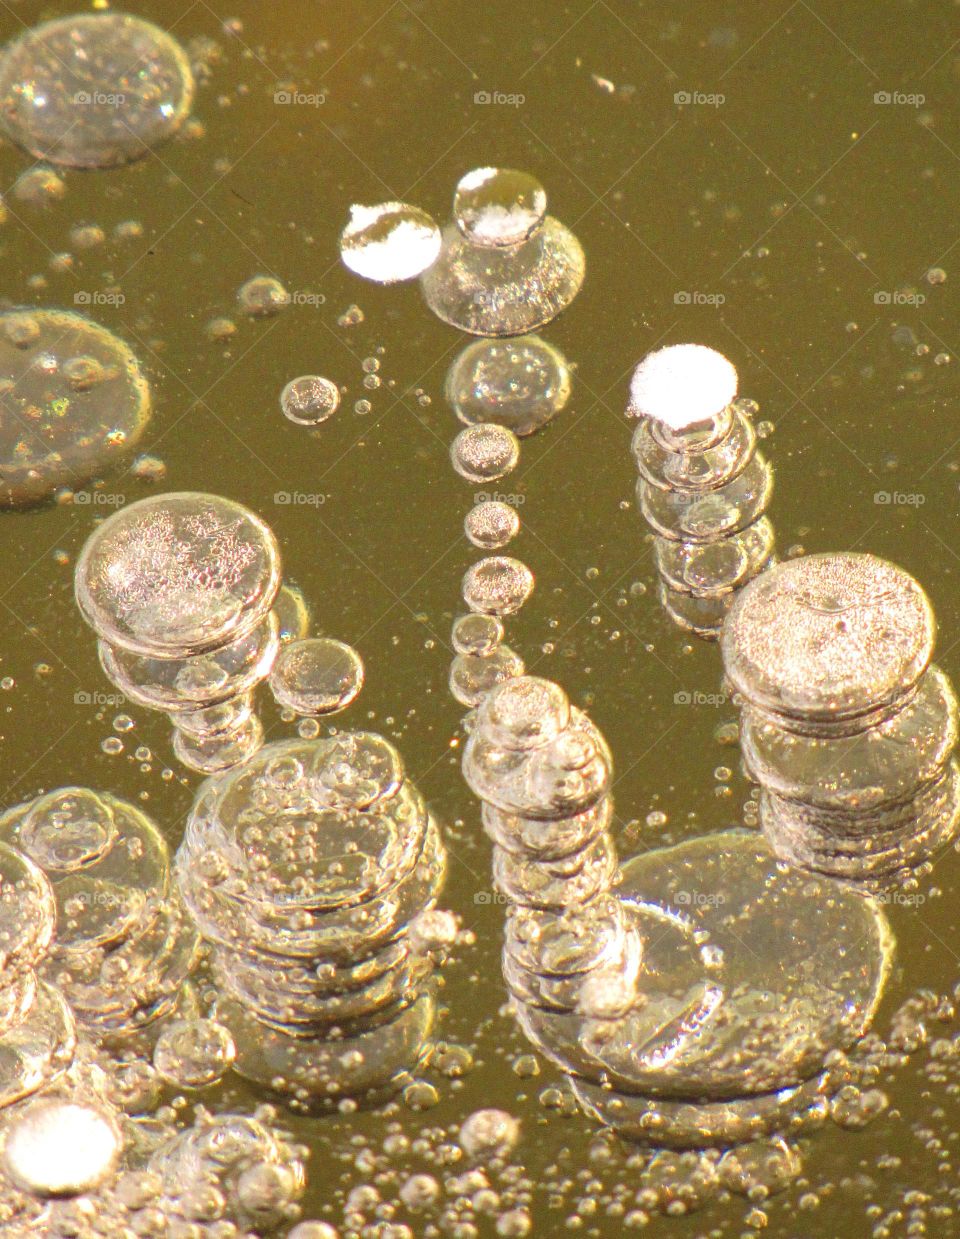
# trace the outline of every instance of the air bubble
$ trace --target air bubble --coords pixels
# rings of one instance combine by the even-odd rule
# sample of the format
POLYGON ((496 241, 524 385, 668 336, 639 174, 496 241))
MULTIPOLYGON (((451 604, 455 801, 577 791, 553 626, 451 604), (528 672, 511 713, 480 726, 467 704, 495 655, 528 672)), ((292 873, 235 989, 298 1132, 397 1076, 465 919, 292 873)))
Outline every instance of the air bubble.
POLYGON ((312 426, 322 423, 335 413, 340 403, 340 391, 334 382, 322 376, 309 375, 296 378, 287 383, 280 396, 280 406, 285 416, 297 425, 312 426))
POLYGON ((364 667, 359 654, 350 646, 328 637, 290 641, 282 647, 275 661, 269 681, 271 691, 278 702, 302 715, 330 714, 345 709, 359 694, 364 682, 364 667))
POLYGON ((440 250, 441 239, 439 228, 433 219, 419 208, 404 203, 389 202, 373 206, 353 205, 350 210, 350 219, 340 238, 340 252, 344 264, 357 275, 375 282, 387 284, 416 278, 434 262, 440 250))
POLYGON ((469 481, 480 483, 496 480, 511 472, 519 462, 520 446, 516 435, 504 427, 489 422, 467 427, 458 434, 451 445, 450 454, 455 471, 469 481))

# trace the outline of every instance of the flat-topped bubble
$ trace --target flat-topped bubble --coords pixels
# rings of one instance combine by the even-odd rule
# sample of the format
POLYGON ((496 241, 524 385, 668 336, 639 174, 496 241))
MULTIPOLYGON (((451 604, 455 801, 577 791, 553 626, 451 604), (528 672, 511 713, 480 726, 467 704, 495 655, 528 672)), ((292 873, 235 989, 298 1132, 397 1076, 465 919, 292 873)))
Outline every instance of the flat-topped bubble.
POLYGON ((103 639, 135 653, 173 657, 201 653, 240 639, 264 619, 280 584, 280 554, 272 532, 259 517, 237 503, 218 496, 192 492, 173 492, 141 500, 118 511, 90 535, 78 559, 75 575, 76 600, 86 620, 103 639))
POLYGON ((412 205, 396 202, 386 202, 374 206, 354 205, 350 208, 350 219, 340 238, 340 252, 344 264, 357 275, 375 282, 387 284, 416 278, 432 265, 440 252, 441 236, 437 224, 427 213, 412 205))
POLYGON ((524 676, 503 687, 490 697, 478 714, 476 725, 492 743, 501 745, 512 750, 524 750, 538 747, 552 741, 569 726, 571 717, 569 700, 560 686, 549 680, 531 676, 524 676))
POLYGON ((340 391, 336 384, 326 377, 314 375, 304 375, 291 380, 283 388, 280 398, 280 406, 285 418, 298 425, 311 426, 321 424, 335 413, 340 403, 340 391))
POLYGON ((744 588, 727 618, 721 640, 725 671, 734 688, 752 703, 766 709, 808 719, 844 719, 884 707, 913 689, 931 659, 936 627, 930 603, 918 583, 898 566, 865 553, 839 553, 806 556, 775 565, 744 588))
POLYGON ((524 563, 512 557, 496 556, 482 559, 468 569, 463 579, 462 590, 463 599, 471 611, 500 616, 512 614, 520 609, 532 593, 534 586, 534 575, 524 563))
POLYGON ((473 170, 462 177, 456 188, 453 207, 454 220, 465 237, 474 244, 485 247, 498 248, 515 246, 527 240, 542 224, 546 216, 547 198, 542 185, 530 174, 515 170, 486 167, 473 170))
POLYGON ((313 638, 288 642, 281 647, 273 666, 269 680, 270 689, 278 703, 304 715, 325 715, 345 709, 360 693, 364 680, 364 666, 357 651, 345 643, 329 638, 313 638))
POLYGON ((41 1098, 28 1104, 11 1120, 3 1138, 2 1167, 17 1187, 38 1197, 70 1196, 93 1190, 113 1172, 123 1147, 121 1132, 111 1113, 102 1105, 59 1098, 41 1098))
POLYGON ((75 487, 124 460, 144 434, 152 412, 150 390, 137 358, 124 342, 107 329, 77 314, 64 310, 32 309, 0 311, 0 506, 22 506, 41 501, 62 486, 75 487))
POLYGON ((520 454, 519 440, 511 430, 493 423, 479 423, 467 427, 458 434, 451 445, 450 454, 452 463, 457 473, 471 482, 484 482, 493 481, 503 477, 514 469, 519 462, 520 454))
POLYGON ((289 306, 291 302, 290 294, 281 281, 273 276, 257 275, 245 282, 238 291, 237 296, 238 305, 243 313, 252 318, 261 318, 274 316, 289 306))
POLYGON ((560 352, 537 336, 529 335, 505 342, 500 340, 477 340, 468 345, 455 359, 446 376, 445 395, 460 421, 468 425, 489 421, 506 427, 521 437, 531 434, 549 422, 567 406, 571 392, 571 374, 566 360, 560 352))
POLYGON ((737 370, 722 354, 705 346, 693 344, 667 346, 647 355, 635 370, 630 384, 631 412, 636 416, 649 417, 675 431, 708 421, 722 412, 736 398, 738 382, 737 370))
POLYGON ((0 122, 10 139, 36 157, 78 168, 114 167, 139 159, 178 130, 189 113, 195 88, 189 61, 181 46, 159 26, 126 13, 75 14, 48 22, 27 31, 7 46, 0 58, 0 122))

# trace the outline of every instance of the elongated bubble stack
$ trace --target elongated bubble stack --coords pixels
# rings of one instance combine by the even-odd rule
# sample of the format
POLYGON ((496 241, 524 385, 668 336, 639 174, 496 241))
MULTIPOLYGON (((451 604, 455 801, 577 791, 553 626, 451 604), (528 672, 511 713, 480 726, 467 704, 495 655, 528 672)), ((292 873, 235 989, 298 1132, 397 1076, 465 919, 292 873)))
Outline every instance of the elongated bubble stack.
POLYGON ((174 748, 179 759, 190 768, 209 774, 245 760, 262 744, 262 727, 253 707, 253 690, 269 673, 279 646, 278 621, 271 609, 281 582, 280 554, 273 533, 256 515, 235 502, 213 495, 184 492, 162 494, 124 507, 95 530, 84 545, 74 573, 76 600, 83 616, 98 635, 100 659, 108 678, 134 703, 168 713, 174 725, 174 748))
POLYGON ((631 1138, 680 1147, 730 1143, 797 1126, 849 1077, 834 1051, 849 1048, 869 1025, 887 978, 892 942, 879 904, 829 879, 787 869, 755 834, 733 830, 645 854, 619 866, 609 833, 611 762, 601 734, 553 682, 523 676, 492 689, 476 711, 463 760, 464 778, 483 802, 483 823, 494 844, 494 880, 509 903, 502 966, 522 1030, 537 1048, 565 1070, 586 1110, 631 1138))
POLYGON ((445 855, 438 830, 416 788, 406 779, 400 755, 384 738, 369 732, 344 732, 328 739, 282 741, 266 746, 243 766, 207 780, 198 792, 175 863, 180 891, 212 951, 213 970, 221 992, 215 1016, 232 1031, 237 1047, 236 1071, 312 1106, 347 1096, 373 1096, 418 1059, 432 1022, 433 1002, 428 984, 432 960, 416 927, 433 907, 445 873, 445 855))
POLYGON ((903 569, 868 554, 840 553, 808 556, 777 565, 743 591, 727 619, 721 642, 726 677, 742 700, 741 735, 745 767, 761 786, 761 823, 776 853, 794 864, 882 888, 915 877, 960 828, 960 771, 952 755, 957 739, 957 702, 947 677, 931 661, 936 629, 931 605, 920 586, 903 569))
POLYGON ((57 1079, 70 1066, 76 1043, 74 1018, 64 998, 56 988, 38 976, 54 937, 56 922, 56 901, 49 882, 34 861, 5 843, 0 843, 0 1108, 7 1107, 57 1079))
POLYGON ((57 933, 39 974, 63 991, 80 1026, 95 1038, 119 1039, 151 1027, 174 1009, 183 985, 197 961, 198 937, 171 885, 168 847, 153 822, 134 806, 105 793, 68 786, 12 808, 0 817, 0 840, 16 847, 42 870, 51 885, 56 904, 57 933))
POLYGON ((636 500, 653 533, 663 606, 677 624, 703 637, 716 637, 737 591, 766 568, 773 554, 774 532, 764 513, 770 498, 772 479, 770 467, 756 449, 756 436, 750 417, 754 402, 737 399, 737 372, 731 363, 718 352, 696 344, 668 346, 648 355, 635 370, 631 383, 629 413, 641 418, 631 445, 639 471, 636 500))

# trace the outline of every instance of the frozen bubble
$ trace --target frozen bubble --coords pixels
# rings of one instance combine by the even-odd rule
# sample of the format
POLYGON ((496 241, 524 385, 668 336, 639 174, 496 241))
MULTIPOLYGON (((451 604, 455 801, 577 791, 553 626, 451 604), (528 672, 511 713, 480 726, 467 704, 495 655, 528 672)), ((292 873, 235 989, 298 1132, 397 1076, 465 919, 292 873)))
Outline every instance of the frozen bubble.
POLYGON ((500 501, 483 501, 470 510, 464 520, 464 527, 467 538, 475 546, 485 549, 498 549, 508 544, 517 534, 521 526, 518 511, 510 504, 500 501))
POLYGON ((63 1098, 50 1098, 30 1102, 10 1123, 3 1142, 3 1167, 15 1184, 22 1190, 43 1197, 74 1195, 94 1189, 110 1175, 116 1166, 122 1147, 122 1137, 116 1122, 106 1109, 88 1102, 81 1103, 63 1098))
POLYGON ((515 246, 527 240, 542 224, 546 216, 547 202, 545 190, 534 177, 521 171, 487 167, 476 169, 463 175, 456 188, 453 207, 454 218, 462 234, 475 245, 496 248, 515 246))
POLYGON ((520 1135, 520 1124, 515 1117, 504 1111, 490 1108, 476 1111, 469 1115, 460 1128, 459 1143, 468 1157, 479 1158, 509 1155, 518 1143, 520 1135))
POLYGON ((477 613, 459 617, 454 623, 451 638, 454 650, 458 654, 486 657, 493 654, 504 638, 504 628, 502 623, 496 616, 477 613))
POLYGON ((234 502, 217 496, 191 492, 161 494, 126 506, 96 529, 83 547, 75 572, 76 600, 85 619, 104 640, 138 654, 174 657, 205 652, 238 640, 253 630, 269 610, 281 581, 279 551, 272 532, 254 513, 234 502))
POLYGON ((477 340, 468 345, 453 362, 446 377, 445 393, 459 420, 469 425, 485 422, 505 426, 521 437, 531 434, 546 424, 566 407, 571 393, 571 375, 566 361, 560 352, 534 334, 509 341, 477 340))
POLYGON ((285 416, 297 425, 313 426, 324 422, 336 412, 340 402, 340 393, 337 385, 327 378, 314 375, 306 375, 293 379, 284 386, 280 398, 280 406, 285 416))
POLYGON ((471 611, 500 616, 512 614, 520 609, 532 593, 534 586, 534 575, 524 563, 512 557, 496 556, 482 559, 468 569, 463 579, 462 590, 464 601, 471 611))
POLYGON ((667 346, 647 355, 634 371, 630 386, 631 410, 635 415, 649 417, 676 431, 710 420, 722 412, 736 398, 738 381, 736 369, 723 355, 708 347, 694 344, 667 346))
POLYGON ((451 665, 449 683, 451 694, 461 704, 471 708, 477 706, 492 689, 510 679, 523 675, 525 668, 522 658, 505 644, 499 644, 491 651, 482 655, 466 653, 457 654, 451 665))
POLYGON ((25 171, 18 176, 13 186, 13 195, 17 200, 31 205, 45 207, 65 197, 67 187, 65 181, 54 169, 41 166, 35 166, 25 171))
POLYGON ((358 652, 348 645, 330 638, 315 638, 289 642, 282 647, 276 659, 269 680, 271 691, 279 704, 304 715, 316 715, 334 713, 347 707, 359 694, 364 682, 364 667, 358 652))
POLYGON ((506 428, 493 423, 480 423, 466 428, 458 434, 451 445, 450 454, 455 471, 470 482, 484 482, 497 480, 513 470, 519 462, 520 452, 519 440, 513 432, 506 428))
POLYGON ((237 298, 241 311, 250 317, 259 318, 275 315, 288 306, 291 300, 289 292, 279 280, 270 276, 258 275, 245 282, 238 291, 237 298))
POLYGON ((0 120, 9 137, 36 157, 80 168, 114 167, 137 159, 176 132, 190 111, 195 85, 187 56, 174 38, 152 23, 125 13, 77 14, 51 21, 31 29, 7 46, 0 60, 0 120))
POLYGON ((865 553, 839 553, 807 556, 777 564, 746 586, 732 608, 720 639, 725 671, 735 690, 761 708, 810 720, 828 721, 860 715, 884 707, 913 689, 931 659, 936 627, 930 603, 920 586, 900 567, 865 553))
POLYGON ((0 847, 0 972, 7 978, 13 979, 40 961, 52 941, 56 917, 56 904, 49 882, 36 864, 21 852, 4 843, 0 847))
POLYGON ((571 718, 570 703, 562 687, 549 680, 532 676, 525 676, 503 687, 489 699, 478 715, 476 726, 491 743, 513 750, 533 749, 553 741, 569 726, 571 718))
POLYGON ((123 460, 144 433, 152 411, 150 390, 136 357, 120 339, 105 328, 77 314, 59 310, 30 309, 0 312, 0 506, 19 506, 41 501, 63 485, 74 487, 123 460))
POLYGON ((575 298, 585 275, 585 258, 577 239, 553 217, 545 215, 546 198, 537 181, 523 173, 486 168, 465 175, 458 187, 454 204, 454 221, 444 229, 439 257, 422 275, 423 296, 435 314, 452 325, 475 334, 491 336, 520 335, 534 330, 560 313, 575 298))
POLYGON ((283 643, 304 638, 308 635, 310 624, 310 609, 302 590, 296 585, 286 582, 281 587, 275 599, 274 610, 278 618, 279 638, 283 643))
POLYGON ((230 1031, 215 1021, 207 1019, 176 1020, 165 1025, 154 1048, 153 1063, 160 1076, 176 1087, 194 1089, 206 1087, 220 1080, 230 1068, 235 1058, 236 1050, 230 1031))
POLYGON ((350 208, 350 219, 340 238, 340 252, 344 264, 357 275, 375 282, 387 284, 416 278, 436 260, 441 244, 440 230, 434 220, 419 208, 404 203, 388 202, 372 206, 354 205, 350 208))

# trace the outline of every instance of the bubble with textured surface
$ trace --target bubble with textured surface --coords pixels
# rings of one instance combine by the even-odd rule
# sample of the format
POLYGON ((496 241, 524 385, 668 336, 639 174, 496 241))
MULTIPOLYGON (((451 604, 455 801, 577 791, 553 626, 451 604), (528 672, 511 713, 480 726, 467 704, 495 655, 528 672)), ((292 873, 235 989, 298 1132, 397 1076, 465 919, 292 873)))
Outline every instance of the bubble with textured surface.
POLYGON ((473 341, 455 358, 446 376, 445 395, 460 421, 468 425, 489 421, 506 427, 521 437, 531 434, 549 422, 565 408, 570 398, 572 381, 569 366, 561 353, 535 334, 507 341, 488 339, 473 341))
POLYGON ((340 403, 340 390, 329 378, 315 375, 304 375, 289 381, 282 390, 280 398, 281 410, 286 418, 297 425, 310 426, 321 424, 335 413, 340 403))
POLYGON ((28 309, 0 312, 0 506, 22 506, 48 498, 60 485, 75 487, 124 460, 144 434, 152 412, 151 392, 138 360, 124 342, 107 329, 77 314, 63 310, 28 309))
POLYGON ((29 30, 5 48, 0 59, 0 121, 9 137, 36 157, 79 168, 113 167, 136 160, 176 132, 190 112, 194 89, 193 75, 185 52, 171 36, 152 23, 126 13, 98 13, 59 18, 29 30))
POLYGON ((359 654, 350 646, 330 638, 315 638, 289 642, 282 647, 274 663, 269 680, 271 691, 279 703, 304 715, 316 715, 334 713, 347 707, 360 693, 364 680, 364 666, 359 654))
POLYGON ((455 471, 469 481, 480 483, 496 480, 503 477, 514 469, 519 462, 520 446, 516 435, 507 428, 491 423, 480 423, 466 428, 458 434, 451 445, 450 454, 455 471))

